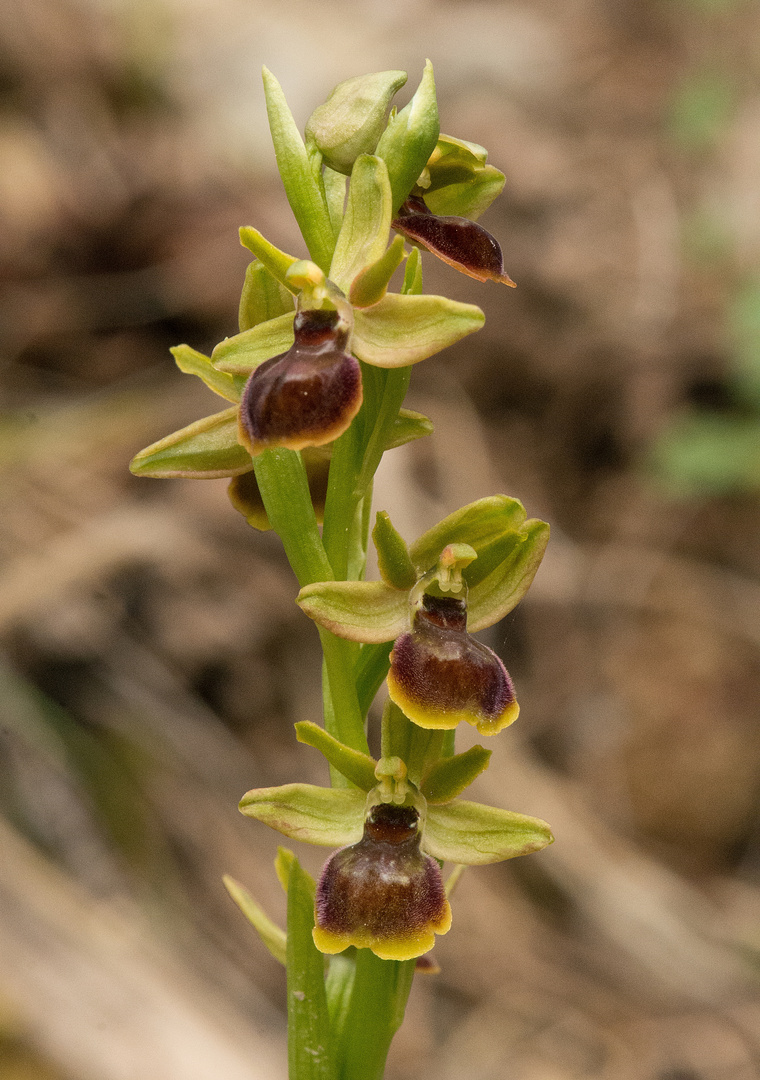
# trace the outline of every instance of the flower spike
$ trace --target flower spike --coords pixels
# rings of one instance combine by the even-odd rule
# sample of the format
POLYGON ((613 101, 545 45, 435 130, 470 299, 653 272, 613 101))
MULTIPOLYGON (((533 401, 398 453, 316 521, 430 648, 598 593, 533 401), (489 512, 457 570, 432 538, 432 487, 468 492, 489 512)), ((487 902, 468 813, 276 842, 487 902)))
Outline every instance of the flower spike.
POLYGON ((421 246, 454 268, 481 282, 491 280, 514 287, 515 283, 504 270, 501 248, 495 238, 477 223, 462 217, 433 215, 421 197, 411 196, 406 200, 399 214, 392 222, 392 227, 412 242, 421 246))
POLYGON ((420 851, 420 812, 413 806, 400 806, 389 803, 380 803, 372 807, 365 821, 363 837, 358 843, 334 853, 324 867, 317 887, 313 936, 318 949, 329 954, 341 952, 349 946, 369 948, 381 959, 407 960, 421 955, 432 948, 436 934, 445 934, 451 926, 451 910, 445 894, 439 867, 434 859, 420 851))

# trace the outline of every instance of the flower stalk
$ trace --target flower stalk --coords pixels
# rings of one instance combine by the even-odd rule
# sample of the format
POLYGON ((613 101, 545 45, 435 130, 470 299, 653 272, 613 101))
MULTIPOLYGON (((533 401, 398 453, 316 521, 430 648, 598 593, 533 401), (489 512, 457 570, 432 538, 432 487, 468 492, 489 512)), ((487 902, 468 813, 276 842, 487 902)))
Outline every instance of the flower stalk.
POLYGON ((226 879, 226 887, 271 953, 287 967, 288 1056, 291 1080, 381 1080, 389 1046, 403 1016, 417 961, 429 971, 439 970, 427 951, 451 927, 450 887, 466 865, 480 865, 538 851, 553 840, 545 821, 459 798, 489 763, 491 752, 479 745, 457 754, 454 735, 461 720, 492 737, 518 717, 514 688, 502 660, 471 635, 503 617, 523 598, 537 570, 548 538, 548 525, 528 517, 518 500, 500 494, 454 511, 409 546, 381 507, 371 531, 381 578, 365 581, 374 477, 384 452, 432 432, 430 420, 402 408, 414 365, 481 328, 485 317, 478 307, 423 292, 420 248, 477 280, 514 284, 504 269, 501 247, 474 220, 500 192, 504 179, 481 146, 441 134, 431 63, 405 108, 388 111, 407 74, 390 70, 341 83, 311 117, 301 137, 277 79, 264 69, 265 97, 278 168, 310 259, 289 255, 247 225, 240 240, 255 256, 246 273, 239 308, 239 332, 219 343, 209 358, 184 344, 172 350, 178 365, 224 399, 226 407, 139 452, 131 466, 138 476, 230 479, 230 500, 253 527, 278 533, 300 589, 296 602, 317 625, 323 656, 322 723, 299 722, 296 737, 322 754, 329 768, 330 787, 297 783, 248 791, 240 811, 294 839, 335 849, 316 884, 289 850, 281 847, 274 867, 288 899, 285 929, 267 916, 243 884, 226 879), (379 760, 369 756, 366 714, 386 679, 379 760), (441 867, 456 866, 445 885, 441 867))

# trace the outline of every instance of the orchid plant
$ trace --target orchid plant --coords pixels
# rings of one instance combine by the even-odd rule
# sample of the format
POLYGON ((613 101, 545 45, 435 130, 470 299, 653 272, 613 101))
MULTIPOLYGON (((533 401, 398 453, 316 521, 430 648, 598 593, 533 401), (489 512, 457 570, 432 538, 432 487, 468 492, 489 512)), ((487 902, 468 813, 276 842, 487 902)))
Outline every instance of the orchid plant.
POLYGON ((421 248, 477 280, 514 285, 504 269, 500 245, 475 220, 500 192, 505 180, 481 146, 440 133, 432 66, 428 62, 417 90, 403 110, 390 107, 407 74, 394 70, 343 81, 311 116, 302 139, 275 77, 264 69, 265 96, 278 168, 310 258, 288 255, 251 227, 241 228, 241 243, 253 253, 241 294, 238 331, 205 356, 185 344, 171 350, 180 369, 199 377, 230 405, 140 451, 130 466, 138 476, 228 478, 230 500, 254 528, 278 532, 300 587, 297 603, 317 625, 323 652, 323 724, 298 722, 295 737, 321 753, 329 764, 330 787, 297 783, 247 792, 240 811, 290 838, 335 849, 316 884, 289 849, 280 848, 275 869, 287 896, 287 925, 278 928, 243 885, 228 877, 224 883, 270 952, 287 967, 290 1080, 381 1080, 391 1039, 401 1021, 415 970, 436 970, 428 951, 451 924, 450 893, 464 866, 490 863, 539 850, 553 840, 545 821, 459 798, 489 763, 490 751, 478 745, 457 754, 454 733, 462 721, 491 737, 516 720, 519 709, 513 684, 500 658, 471 635, 507 615, 526 593, 543 555, 549 531, 513 498, 498 494, 455 511, 409 546, 381 509, 372 530, 381 580, 364 581, 374 476, 384 452, 432 433, 428 418, 403 408, 412 366, 482 327, 484 316, 478 307, 422 292, 421 248), (370 756, 366 733, 367 712, 386 680, 379 758, 370 756), (401 291, 388 291, 398 270, 401 291), (443 863, 455 866, 444 883, 443 863))

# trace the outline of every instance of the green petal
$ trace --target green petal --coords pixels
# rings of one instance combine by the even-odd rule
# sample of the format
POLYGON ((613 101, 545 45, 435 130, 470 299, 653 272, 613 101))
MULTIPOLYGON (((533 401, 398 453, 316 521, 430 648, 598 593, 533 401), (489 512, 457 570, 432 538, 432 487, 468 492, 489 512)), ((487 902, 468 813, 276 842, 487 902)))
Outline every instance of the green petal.
POLYGON ((381 582, 332 581, 311 584, 302 589, 297 600, 303 611, 320 625, 341 637, 367 643, 379 643, 392 640, 409 627, 408 595, 381 582))
POLYGON ((436 858, 466 865, 481 865, 499 861, 541 850, 554 840, 549 825, 542 820, 473 802, 458 800, 444 805, 429 806, 423 840, 423 848, 436 858))
POLYGON ((246 380, 216 370, 213 366, 210 358, 186 345, 182 344, 171 348, 171 352, 179 369, 184 373, 196 375, 213 391, 227 400, 238 403, 246 380))
POLYGON ((280 282, 275 279, 260 260, 254 260, 247 268, 239 306, 239 330, 244 331, 293 310, 294 305, 291 294, 280 282))
POLYGON ((277 787, 250 790, 240 802, 239 807, 244 815, 254 818, 293 839, 321 846, 341 847, 358 841, 362 834, 366 798, 365 793, 357 789, 334 789, 296 783, 277 787))
POLYGON ((239 229, 240 243, 255 255, 274 278, 291 292, 295 291, 293 286, 288 282, 286 275, 288 270, 298 259, 282 251, 269 242, 259 231, 251 227, 244 226, 239 229))
POLYGON ((408 105, 391 119, 377 146, 376 153, 387 163, 393 198, 393 214, 395 215, 417 181, 436 145, 440 129, 432 64, 427 60, 419 86, 408 105))
POLYGON ((224 875, 222 880, 228 893, 246 917, 256 930, 262 942, 274 958, 284 965, 286 964, 286 933, 271 920, 253 898, 246 888, 229 875, 224 875))
POLYGON ((334 245, 334 236, 318 162, 307 151, 278 82, 265 66, 262 70, 268 117, 278 168, 288 200, 312 258, 326 273, 330 264, 334 245))
POLYGON ((215 347, 212 354, 212 362, 218 370, 234 374, 247 376, 263 362, 288 350, 294 342, 293 324, 294 312, 288 312, 232 337, 226 338, 215 347))
POLYGON ((380 574, 385 582, 394 589, 407 591, 414 586, 419 576, 410 558, 406 543, 394 527, 387 512, 382 511, 377 513, 375 526, 372 533, 373 542, 377 551, 380 574))
POLYGON ((302 721, 295 724, 297 740, 319 750, 330 764, 334 766, 341 774, 366 793, 378 784, 375 772, 376 761, 368 755, 349 748, 329 734, 324 729, 309 721, 302 721))
POLYGON ((386 293, 391 278, 405 256, 404 238, 398 234, 381 257, 366 267, 352 280, 349 293, 350 302, 356 307, 369 307, 380 301, 386 293))
POLYGON ((479 557, 468 570, 476 570, 480 561, 480 553, 485 547, 505 534, 519 530, 525 521, 526 513, 521 501, 504 495, 495 495, 478 500, 461 508, 448 516, 421 536, 410 548, 411 559, 422 574, 435 565, 443 549, 450 543, 466 543, 474 548, 479 557))
POLYGON ((404 279, 401 291, 403 295, 421 295, 423 290, 421 254, 419 248, 414 247, 409 255, 405 269, 404 279))
POLYGON ((404 295, 388 293, 371 308, 356 310, 353 345, 355 355, 366 362, 380 367, 393 368, 411 365, 431 356, 482 327, 485 317, 480 308, 434 295, 404 295))
POLYGON ((405 71, 385 71, 351 78, 337 85, 324 103, 313 112, 307 123, 305 131, 307 139, 313 140, 323 155, 327 165, 341 173, 349 173, 359 155, 373 153, 385 125, 385 118, 392 98, 408 79, 405 71))
POLYGON ((544 554, 549 537, 549 525, 537 519, 530 519, 520 531, 519 540, 495 569, 468 591, 468 631, 475 632, 497 622, 512 610, 524 596, 533 580, 544 554))
POLYGON ((380 258, 387 246, 391 220, 391 192, 386 165, 380 158, 365 154, 358 158, 352 172, 344 217, 336 245, 329 276, 344 292, 348 293, 351 283, 364 267, 380 258))
POLYGON ((235 476, 253 468, 250 456, 237 441, 237 408, 232 408, 197 421, 140 451, 130 463, 130 470, 136 475, 157 478, 185 478, 208 479, 235 476))
POLYGON ((449 758, 440 759, 424 777, 420 790, 430 804, 446 803, 455 798, 473 782, 488 766, 492 752, 476 744, 466 751, 449 758))

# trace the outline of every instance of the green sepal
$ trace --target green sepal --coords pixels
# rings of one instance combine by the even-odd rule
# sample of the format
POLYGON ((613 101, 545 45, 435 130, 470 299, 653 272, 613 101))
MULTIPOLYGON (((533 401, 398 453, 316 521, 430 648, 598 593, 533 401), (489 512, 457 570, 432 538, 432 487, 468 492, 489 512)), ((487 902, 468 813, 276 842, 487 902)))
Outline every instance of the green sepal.
POLYGON ((371 308, 356 310, 352 351, 360 359, 377 367, 392 368, 408 366, 432 356, 482 327, 485 317, 480 308, 435 295, 407 295, 388 293, 371 308))
POLYGON ((441 134, 420 180, 427 206, 433 214, 461 216, 474 220, 486 209, 502 190, 505 180, 504 174, 486 163, 487 151, 479 145, 441 134))
POLYGON ((271 274, 260 260, 254 260, 247 268, 239 305, 239 330, 244 331, 293 310, 294 304, 290 292, 271 274))
POLYGON ((130 463, 130 471, 137 476, 157 478, 182 478, 211 479, 236 476, 253 468, 250 455, 237 441, 237 408, 234 407, 201 419, 169 435, 139 452, 130 463))
POLYGON ((463 800, 458 800, 444 805, 429 806, 423 840, 423 848, 435 858, 467 865, 484 865, 541 850, 554 840, 549 825, 541 820, 501 809, 463 800))
POLYGON ((185 344, 169 348, 178 368, 184 373, 195 375, 201 379, 212 391, 229 401, 238 403, 241 397, 245 379, 222 372, 214 368, 210 358, 185 344))
POLYGON ((358 841, 362 834, 366 797, 362 790, 351 788, 325 788, 308 784, 293 783, 284 786, 251 790, 244 795, 238 807, 244 815, 254 818, 293 839, 320 846, 341 847, 358 841))
POLYGON ((441 216, 461 216, 474 221, 486 210, 502 191, 505 183, 505 175, 493 166, 487 165, 475 172, 473 176, 465 181, 457 183, 452 183, 433 192, 424 194, 424 201, 432 213, 441 216))
POLYGON ((294 857, 288 876, 286 966, 287 970, 288 1058, 289 1076, 301 1080, 337 1080, 324 977, 324 958, 314 944, 312 933, 314 925, 314 901, 309 877, 294 857))
POLYGON ((262 71, 268 118, 278 168, 287 197, 312 259, 326 272, 330 264, 334 245, 334 237, 318 161, 307 151, 291 113, 280 85, 265 66, 262 71))
MULTIPOLYGON (((489 574, 468 590, 468 630, 474 632, 494 624, 506 615, 522 600, 533 580, 543 557, 549 538, 549 525, 537 519, 529 519, 519 530, 518 539, 506 557, 502 559, 489 574)), ((467 581, 467 569, 463 575, 467 581)))
POLYGON ((395 215, 413 188, 436 146, 440 130, 432 64, 427 60, 421 81, 412 99, 401 111, 391 118, 377 145, 376 152, 387 164, 393 198, 393 214, 395 215))
POLYGON ((401 291, 403 295, 421 295, 423 289, 421 252, 419 248, 413 247, 407 261, 405 269, 404 279, 401 291))
POLYGON ((385 124, 385 117, 393 96, 407 82, 407 73, 402 71, 386 71, 355 77, 340 83, 333 89, 326 101, 315 110, 307 122, 305 130, 307 141, 312 140, 321 152, 327 165, 338 172, 350 174, 352 166, 360 154, 373 154, 385 124))
POLYGON ((341 637, 355 641, 377 644, 395 639, 409 627, 409 605, 408 594, 392 587, 381 581, 326 581, 307 585, 298 595, 297 602, 305 613, 320 625, 341 637))
POLYGON ((363 308, 372 306, 381 300, 385 294, 393 274, 405 257, 404 238, 397 234, 386 251, 374 262, 364 267, 350 283, 349 298, 354 307, 363 308))
MULTIPOLYGON (((457 510, 420 536, 410 547, 410 557, 420 573, 424 573, 436 564, 442 551, 449 543, 464 543, 471 545, 479 555, 483 549, 506 533, 518 530, 525 523, 526 513, 521 501, 505 495, 494 495, 476 501, 457 510)), ((472 566, 471 570, 478 566, 479 559, 472 566)))
POLYGON ((376 761, 368 755, 347 747, 316 724, 309 721, 300 721, 295 724, 297 740, 316 749, 346 778, 358 787, 366 792, 370 791, 377 783, 375 772, 376 761))
POLYGON ((299 259, 282 251, 269 242, 260 232, 252 227, 244 226, 239 229, 240 244, 257 257, 272 276, 290 292, 296 291, 286 278, 287 270, 299 259))
POLYGON ((212 362, 218 370, 247 377, 254 370, 263 362, 286 351, 294 344, 293 320, 295 312, 288 312, 236 335, 226 338, 215 347, 212 354, 212 362))
POLYGON ((323 180, 328 210, 334 233, 337 239, 341 227, 344 214, 347 180, 346 176, 327 167, 323 171, 323 180))
POLYGON ((376 523, 372 532, 372 538, 377 551, 379 571, 385 583, 396 589, 407 591, 413 587, 419 576, 410 558, 407 544, 394 527, 387 512, 381 511, 376 514, 376 523))
POLYGON ((255 929, 264 945, 273 957, 282 964, 286 964, 286 933, 270 919, 244 886, 229 875, 223 875, 223 883, 230 896, 255 929))
POLYGON ((492 751, 476 745, 466 751, 451 757, 438 760, 423 778, 420 791, 430 804, 447 803, 456 797, 470 785, 488 766, 492 751))
POLYGON ((345 212, 336 243, 329 276, 346 294, 352 282, 362 269, 381 257, 387 246, 391 220, 391 192, 387 168, 384 161, 380 158, 365 154, 357 159, 351 175, 345 212))

